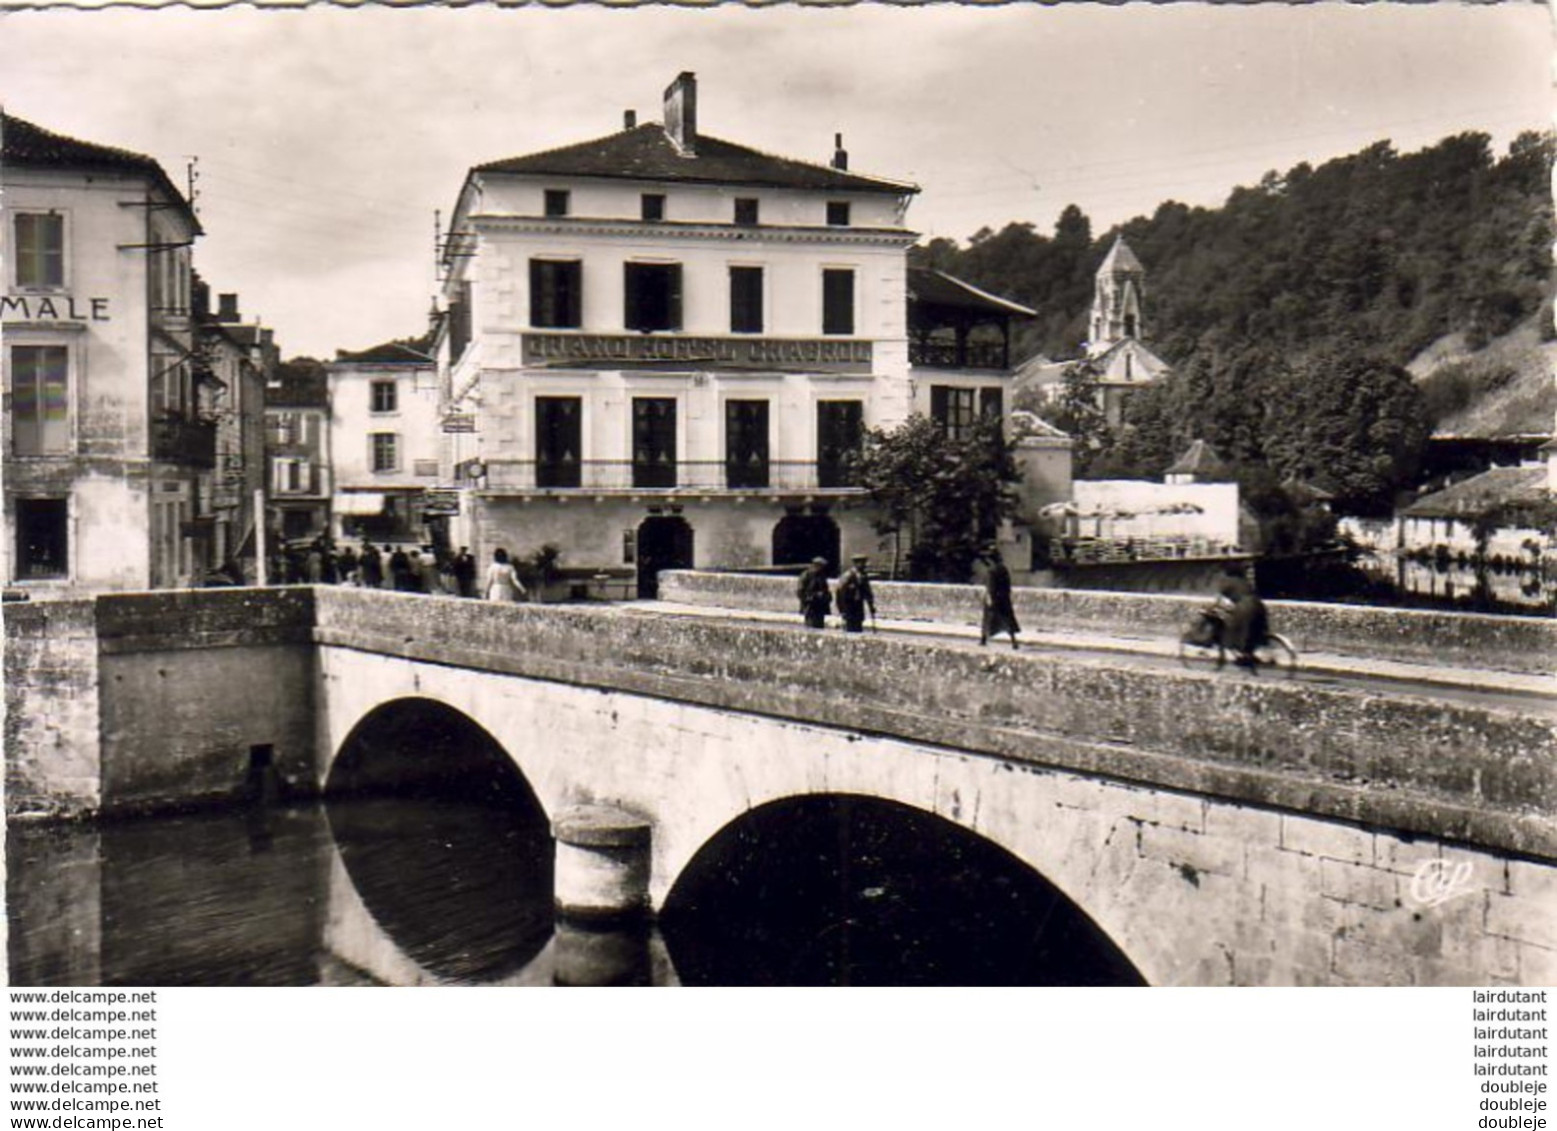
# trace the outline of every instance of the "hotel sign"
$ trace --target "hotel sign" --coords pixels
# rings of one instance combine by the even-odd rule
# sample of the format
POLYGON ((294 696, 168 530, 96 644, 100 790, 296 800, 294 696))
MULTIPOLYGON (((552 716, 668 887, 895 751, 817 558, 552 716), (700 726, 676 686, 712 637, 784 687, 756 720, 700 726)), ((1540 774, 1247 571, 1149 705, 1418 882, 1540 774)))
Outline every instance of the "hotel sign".
POLYGON ((108 299, 104 297, 85 298, 78 301, 74 296, 65 294, 41 295, 0 295, 0 320, 101 322, 109 320, 108 299))
POLYGON ((682 336, 527 333, 522 337, 522 363, 528 367, 602 366, 628 368, 673 365, 701 368, 796 370, 811 372, 869 372, 872 364, 872 342, 858 339, 800 339, 735 336, 682 336))

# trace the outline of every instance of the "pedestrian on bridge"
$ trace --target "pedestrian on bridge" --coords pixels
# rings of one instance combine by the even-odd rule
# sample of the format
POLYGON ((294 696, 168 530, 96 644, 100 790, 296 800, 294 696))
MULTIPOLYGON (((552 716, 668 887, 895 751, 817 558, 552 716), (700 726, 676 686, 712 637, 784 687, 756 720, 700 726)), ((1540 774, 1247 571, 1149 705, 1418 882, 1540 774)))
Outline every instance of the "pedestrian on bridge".
POLYGON ((797 595, 800 609, 807 627, 820 629, 825 628, 827 616, 831 609, 832 597, 826 576, 827 560, 818 556, 800 575, 797 585, 797 595))
POLYGON ((867 606, 873 621, 875 617, 875 602, 868 572, 868 557, 864 555, 853 555, 851 568, 840 578, 837 591, 837 602, 845 633, 859 633, 863 631, 867 606))
POLYGON ((991 637, 1004 632, 1009 634, 1013 650, 1020 648, 1016 637, 1020 627, 1013 607, 1011 574, 996 546, 989 546, 984 554, 989 564, 986 574, 980 645, 985 646, 991 637))
POLYGON ((527 593, 513 565, 505 548, 499 547, 494 550, 492 563, 489 565, 486 576, 486 597, 488 601, 503 602, 516 602, 526 598, 527 593))

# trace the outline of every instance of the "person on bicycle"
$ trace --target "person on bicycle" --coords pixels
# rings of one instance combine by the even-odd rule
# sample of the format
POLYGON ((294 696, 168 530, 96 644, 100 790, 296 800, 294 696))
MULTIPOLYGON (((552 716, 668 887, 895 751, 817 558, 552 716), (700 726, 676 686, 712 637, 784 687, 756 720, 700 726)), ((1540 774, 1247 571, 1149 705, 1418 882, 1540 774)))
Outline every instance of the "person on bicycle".
POLYGON ((1218 587, 1219 599, 1227 604, 1221 618, 1223 627, 1222 643, 1235 653, 1235 664, 1252 669, 1256 667, 1255 650, 1266 642, 1269 629, 1268 615, 1264 604, 1258 596, 1242 564, 1226 568, 1218 587))

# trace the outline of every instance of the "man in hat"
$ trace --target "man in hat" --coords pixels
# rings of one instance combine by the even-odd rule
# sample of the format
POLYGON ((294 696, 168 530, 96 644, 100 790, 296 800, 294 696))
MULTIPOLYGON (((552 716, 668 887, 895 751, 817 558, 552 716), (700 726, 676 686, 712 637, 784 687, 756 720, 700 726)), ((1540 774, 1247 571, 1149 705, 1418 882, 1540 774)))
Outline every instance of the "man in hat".
POLYGON ((875 616, 875 605, 867 567, 868 559, 866 555, 853 555, 851 568, 840 578, 837 595, 839 612, 843 622, 844 631, 852 633, 862 633, 867 606, 873 620, 875 616))
POLYGON ((806 626, 812 628, 825 628, 826 617, 831 608, 832 598, 826 575, 827 560, 818 556, 800 575, 797 586, 797 595, 806 626))

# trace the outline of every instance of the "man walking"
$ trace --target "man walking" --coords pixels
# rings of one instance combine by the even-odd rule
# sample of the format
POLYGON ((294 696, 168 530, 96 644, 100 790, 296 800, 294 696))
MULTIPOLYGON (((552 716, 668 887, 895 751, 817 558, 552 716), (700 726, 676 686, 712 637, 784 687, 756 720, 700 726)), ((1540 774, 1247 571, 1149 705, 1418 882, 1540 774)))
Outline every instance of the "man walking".
POLYGON ((853 555, 851 568, 840 578, 837 594, 837 602, 845 633, 859 633, 863 631, 867 607, 873 620, 875 616, 874 596, 867 569, 868 559, 866 555, 853 555))
POLYGON ((832 598, 826 575, 827 560, 818 556, 800 575, 797 585, 797 595, 801 612, 807 627, 820 629, 825 627, 827 615, 831 608, 832 598))
POLYGON ((1017 634, 1020 630, 1012 602, 1012 581, 1010 572, 997 547, 989 546, 985 554, 990 564, 987 570, 980 644, 985 646, 991 637, 1004 632, 1009 633, 1013 649, 1018 649, 1017 634))

